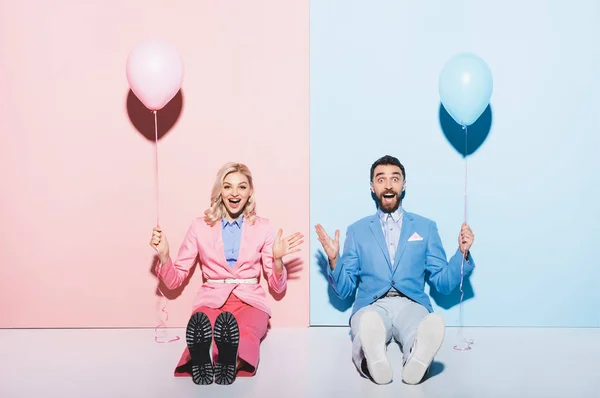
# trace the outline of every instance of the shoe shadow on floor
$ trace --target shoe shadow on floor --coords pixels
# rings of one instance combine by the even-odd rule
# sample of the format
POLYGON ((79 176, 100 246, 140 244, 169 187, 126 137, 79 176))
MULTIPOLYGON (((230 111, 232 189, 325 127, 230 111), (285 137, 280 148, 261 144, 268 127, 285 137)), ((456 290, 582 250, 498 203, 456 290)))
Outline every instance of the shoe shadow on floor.
POLYGON ((423 382, 427 381, 427 380, 440 374, 444 371, 445 367, 445 365, 441 362, 439 362, 433 361, 430 366, 429 370, 425 375, 422 381, 423 382))

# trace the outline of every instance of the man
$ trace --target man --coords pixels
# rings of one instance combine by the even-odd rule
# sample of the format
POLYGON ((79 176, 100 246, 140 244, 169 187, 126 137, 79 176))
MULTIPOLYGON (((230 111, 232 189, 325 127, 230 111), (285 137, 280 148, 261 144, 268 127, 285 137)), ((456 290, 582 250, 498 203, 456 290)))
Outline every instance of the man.
POLYGON ((334 239, 330 238, 321 225, 315 225, 318 237, 329 259, 328 278, 334 290, 340 298, 347 298, 356 290, 355 304, 350 319, 353 349, 353 360, 362 376, 371 377, 376 384, 386 384, 392 381, 392 370, 386 356, 386 347, 393 337, 400 345, 403 353, 403 381, 408 384, 417 384, 422 380, 444 339, 445 325, 442 317, 434 313, 428 296, 424 291, 426 274, 436 290, 443 294, 450 294, 461 282, 461 267, 465 276, 472 272, 475 265, 469 251, 475 238, 469 226, 463 223, 459 236, 459 247, 448 263, 435 222, 421 216, 404 211, 400 204, 406 187, 406 174, 404 166, 393 156, 384 156, 373 164, 370 171, 371 191, 375 195, 378 206, 377 214, 361 219, 348 227, 343 255, 339 257, 339 230, 335 231, 334 239))

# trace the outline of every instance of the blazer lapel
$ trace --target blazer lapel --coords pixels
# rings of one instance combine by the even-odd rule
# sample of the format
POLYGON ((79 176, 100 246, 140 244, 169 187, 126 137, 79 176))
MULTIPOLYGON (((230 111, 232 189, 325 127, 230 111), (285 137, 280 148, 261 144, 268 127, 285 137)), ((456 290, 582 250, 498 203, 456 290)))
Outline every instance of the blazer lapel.
POLYGON ((218 259, 220 260, 219 263, 224 269, 231 270, 227 262, 224 251, 224 245, 222 233, 223 229, 221 221, 218 221, 212 228, 212 235, 213 243, 218 259))
POLYGON ((381 223, 377 215, 374 215, 370 223, 370 228, 376 239, 376 240, 380 247, 384 255, 389 266, 391 267, 392 262, 391 262, 388 249, 386 244, 381 225, 381 223))
POLYGON ((413 231, 414 224, 412 216, 406 212, 404 212, 402 223, 401 233, 398 244, 398 248, 395 256, 394 269, 397 268, 398 265, 405 249, 409 238, 413 231))

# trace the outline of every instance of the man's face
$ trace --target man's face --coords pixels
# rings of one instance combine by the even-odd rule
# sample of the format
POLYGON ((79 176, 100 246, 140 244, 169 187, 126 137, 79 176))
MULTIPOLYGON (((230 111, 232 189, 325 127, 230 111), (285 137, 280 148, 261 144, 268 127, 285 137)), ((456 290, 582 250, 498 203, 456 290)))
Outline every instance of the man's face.
POLYGON ((376 195, 379 207, 383 212, 392 213, 398 209, 400 205, 400 199, 405 188, 405 182, 401 170, 398 166, 388 165, 380 165, 375 168, 373 179, 371 183, 371 190, 376 195))

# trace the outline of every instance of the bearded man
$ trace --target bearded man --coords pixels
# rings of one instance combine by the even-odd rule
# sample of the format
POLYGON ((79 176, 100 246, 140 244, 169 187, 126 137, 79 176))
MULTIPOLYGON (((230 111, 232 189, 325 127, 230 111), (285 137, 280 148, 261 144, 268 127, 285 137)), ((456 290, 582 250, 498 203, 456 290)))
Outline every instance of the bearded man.
POLYGON ((465 223, 461 227, 458 239, 458 249, 448 262, 435 222, 419 215, 405 211, 402 206, 406 185, 406 170, 396 157, 384 156, 373 163, 370 171, 371 191, 377 202, 377 212, 352 224, 347 229, 343 255, 339 254, 339 229, 331 238, 319 223, 315 226, 318 237, 329 260, 327 272, 329 282, 339 298, 346 298, 356 291, 355 301, 350 319, 353 350, 353 362, 362 376, 371 378, 376 384, 387 384, 393 380, 393 372, 386 353, 387 346, 393 338, 400 346, 403 353, 402 378, 406 384, 417 384, 422 381, 444 340, 445 326, 443 318, 434 312, 428 295, 424 291, 425 281, 429 280, 433 287, 442 294, 449 294, 460 285, 461 275, 468 276, 476 266, 470 252, 474 237, 470 227, 465 223))

